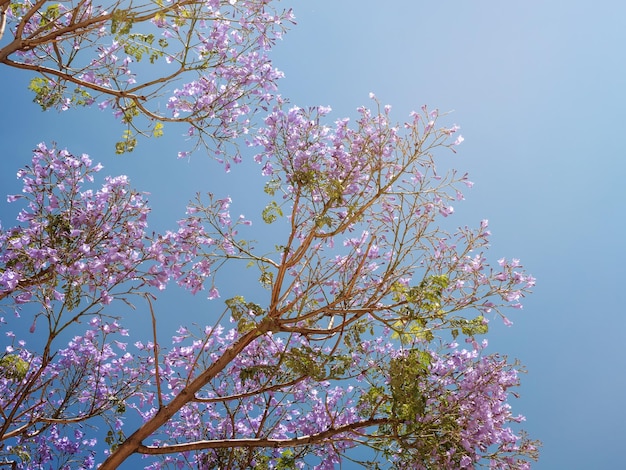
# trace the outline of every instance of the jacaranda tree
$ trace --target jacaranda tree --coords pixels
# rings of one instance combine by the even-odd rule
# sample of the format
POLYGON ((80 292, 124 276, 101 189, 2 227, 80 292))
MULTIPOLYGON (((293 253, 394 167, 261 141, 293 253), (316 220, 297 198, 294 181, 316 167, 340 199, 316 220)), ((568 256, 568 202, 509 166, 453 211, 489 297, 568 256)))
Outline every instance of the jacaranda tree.
POLYGON ((0 351, 0 455, 14 468, 116 468, 134 454, 146 457, 145 468, 257 469, 332 468, 349 461, 367 468, 529 468, 538 446, 516 427, 523 417, 512 412, 509 401, 518 382, 519 365, 486 350, 489 320, 499 317, 508 324, 504 308, 516 308, 535 283, 515 258, 489 263, 486 254, 490 233, 485 219, 475 228, 444 229, 457 201, 471 184, 466 174, 436 169, 436 163, 463 141, 456 126, 440 124, 437 111, 424 107, 397 125, 372 94, 372 109, 360 108, 356 120, 328 121, 328 107, 300 109, 276 94, 277 71, 266 55, 294 18, 269 0, 190 0, 98 5, 86 0, 52 2, 2 0, 0 63, 37 72, 29 86, 41 108, 110 107, 125 127, 115 152, 132 152, 141 134, 159 138, 165 128, 183 123, 193 141, 181 154, 203 149, 227 166, 248 157, 259 163, 267 205, 252 217, 231 217, 229 196, 199 195, 173 230, 159 234, 147 232, 147 196, 133 189, 125 176, 97 179, 102 166, 53 144, 37 144, 30 163, 17 171, 24 190, 7 201, 19 205, 18 225, 0 230, 0 327, 7 342, 0 351), (211 315, 197 315, 207 325, 181 326, 167 345, 157 339, 159 293, 171 281, 208 297, 211 315), (142 308, 151 320, 152 341, 134 341, 123 306, 142 308), (257 272, 253 285, 234 285, 232 271, 257 272), (240 292, 224 301, 219 289, 240 292))

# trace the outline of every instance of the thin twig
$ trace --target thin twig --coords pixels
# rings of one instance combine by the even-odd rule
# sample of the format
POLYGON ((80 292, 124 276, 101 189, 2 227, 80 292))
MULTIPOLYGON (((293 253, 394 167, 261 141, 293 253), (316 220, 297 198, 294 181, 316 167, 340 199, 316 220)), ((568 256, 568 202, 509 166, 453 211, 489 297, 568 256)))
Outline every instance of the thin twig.
POLYGON ((153 349, 155 364, 155 378, 157 390, 157 396, 159 405, 159 409, 163 409, 163 404, 161 386, 159 367, 157 334, 156 320, 151 299, 149 294, 146 294, 145 297, 149 305, 152 321, 153 343, 153 349))

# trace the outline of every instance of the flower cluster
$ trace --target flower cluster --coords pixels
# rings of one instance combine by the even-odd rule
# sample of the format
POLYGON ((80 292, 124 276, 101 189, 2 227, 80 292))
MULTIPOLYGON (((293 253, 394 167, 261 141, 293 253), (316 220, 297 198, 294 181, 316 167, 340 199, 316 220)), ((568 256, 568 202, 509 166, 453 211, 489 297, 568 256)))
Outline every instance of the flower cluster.
POLYGON ((0 325, 9 342, 0 353, 0 454, 18 462, 20 468, 93 468, 104 454, 103 468, 115 468, 131 454, 160 455, 145 468, 334 468, 361 443, 401 468, 470 468, 487 462, 492 468, 527 468, 537 446, 512 430, 523 418, 512 413, 508 400, 518 381, 517 366, 496 355, 486 355, 475 337, 488 331, 488 315, 505 307, 521 308, 521 300, 535 282, 515 258, 490 265, 485 254, 490 236, 486 219, 476 228, 445 229, 470 180, 433 156, 438 147, 454 150, 463 141, 458 126, 439 126, 439 112, 424 107, 399 126, 391 122, 389 106, 358 109, 358 119, 324 124, 331 108, 289 108, 274 94, 280 74, 269 60, 269 50, 293 19, 290 11, 277 11, 268 0, 165 1, 146 6, 140 12, 115 6, 109 12, 86 1, 46 5, 25 1, 7 11, 14 40, 0 51, 0 60, 46 73, 30 82, 36 100, 43 108, 98 104, 112 109, 127 127, 117 151, 131 151, 141 130, 160 136, 165 122, 184 123, 196 145, 212 141, 226 166, 242 157, 225 149, 251 130, 251 115, 270 110, 262 128, 248 139, 264 175, 269 203, 259 216, 268 226, 285 215, 285 237, 266 251, 240 237, 239 230, 252 222, 244 216, 231 217, 231 198, 198 197, 174 231, 148 234, 146 196, 132 190, 126 176, 106 177, 100 187, 91 187, 101 168, 87 157, 41 144, 34 150, 32 163, 18 172, 24 191, 7 199, 24 205, 15 228, 0 229, 0 300, 11 302, 17 314, 11 326, 0 316, 0 325), (219 319, 195 333, 181 326, 169 349, 155 342, 126 343, 127 332, 108 311, 109 303, 145 297, 156 322, 151 300, 171 279, 196 294, 210 281, 209 300, 221 297, 215 272, 235 259, 257 268, 263 291, 224 300, 231 327, 219 319), (22 313, 35 305, 30 332, 48 328, 35 345, 23 341, 22 313), (433 347, 439 336, 464 337, 474 350, 433 347), (84 434, 95 418, 106 424, 106 437, 84 434), (142 420, 131 440, 123 426, 142 420), (141 60, 164 63, 162 68, 139 67, 141 60))
MULTIPOLYGON (((318 437, 330 427, 339 428, 357 422, 359 418, 356 412, 357 391, 351 386, 332 386, 331 377, 348 377, 352 369, 362 368, 362 360, 354 357, 331 358, 330 350, 317 347, 301 336, 295 335, 285 338, 280 335, 266 334, 250 345, 239 355, 186 406, 179 411, 179 419, 170 421, 152 439, 152 446, 162 446, 220 439, 239 439, 252 438, 288 441, 301 436, 313 436, 313 440, 306 448, 280 449, 214 449, 170 455, 146 468, 167 468, 171 465, 198 465, 203 468, 215 468, 230 462, 238 468, 244 468, 265 462, 271 468, 294 458, 298 468, 305 468, 304 456, 310 454, 307 460, 317 461, 316 469, 333 468, 345 451, 354 446, 349 433, 335 432, 331 442, 318 437), (328 371, 316 363, 316 354, 329 360, 328 371)), ((215 328, 207 327, 197 336, 186 328, 180 328, 173 341, 174 345, 163 357, 162 373, 169 378, 161 399, 168 400, 178 394, 193 376, 218 359, 226 347, 239 337, 235 330, 226 330, 219 326, 215 328)), ((139 391, 135 397, 128 400, 129 405, 137 410, 146 421, 157 411, 157 395, 139 391)), ((140 345, 148 350, 151 345, 140 345)))
POLYGON ((104 305, 109 304, 114 298, 137 292, 147 285, 163 288, 171 277, 195 292, 201 289, 203 280, 210 275, 209 262, 194 257, 200 246, 208 246, 213 243, 191 219, 184 220, 178 232, 168 232, 163 236, 151 236, 146 231, 149 209, 143 195, 131 189, 127 176, 106 177, 102 186, 97 190, 83 188, 84 184, 93 182, 95 174, 103 168, 100 164, 94 165, 87 155, 75 156, 67 151, 40 144, 34 151, 32 164, 17 173, 24 183, 22 194, 8 196, 10 202, 24 202, 26 207, 19 213, 18 219, 23 225, 0 232, 0 298, 11 296, 18 305, 34 301, 51 310, 53 302, 62 302, 69 311, 83 302, 104 305))
POLYGON ((112 430, 120 429, 125 400, 146 384, 148 377, 147 361, 126 351, 126 343, 118 340, 129 334, 116 322, 104 322, 98 318, 93 318, 82 335, 73 337, 64 348, 58 349, 53 356, 47 352, 50 341, 42 354, 32 352, 23 341, 14 342, 0 353, 0 405, 3 410, 0 425, 2 441, 8 444, 0 446, 0 454, 19 457, 24 463, 24 468, 94 468, 97 448, 97 438, 85 434, 83 424, 95 416, 102 416, 104 424, 112 430))
MULTIPOLYGON (((155 359, 150 349, 144 359, 126 352, 126 344, 112 338, 114 334, 128 335, 117 322, 102 322, 104 308, 115 300, 128 300, 131 295, 144 295, 153 287, 163 289, 170 278, 195 293, 212 274, 210 251, 229 253, 233 245, 221 239, 218 244, 206 234, 191 206, 189 216, 180 222, 178 230, 155 235, 146 232, 149 209, 144 196, 132 190, 126 176, 106 177, 99 189, 90 188, 102 166, 91 161, 87 155, 76 156, 67 151, 40 144, 34 151, 31 164, 17 173, 23 184, 22 194, 8 196, 8 202, 24 204, 18 216, 20 226, 0 231, 0 300, 11 301, 17 313, 29 304, 38 307, 34 317, 19 319, 19 313, 10 325, 22 332, 23 321, 33 321, 29 331, 35 332, 38 317, 46 317, 43 325, 48 331, 40 335, 43 343, 28 346, 11 330, 4 333, 12 342, 0 354, 0 391, 3 397, 0 439, 11 443, 3 450, 32 464, 44 466, 53 461, 61 468, 75 466, 80 459, 85 459, 84 468, 93 466, 95 437, 86 438, 89 443, 74 449, 68 443, 74 443, 82 422, 101 415, 111 428, 111 434, 105 440, 113 445, 119 439, 126 400, 143 390, 150 390, 148 365, 155 359), (87 317, 91 317, 88 329, 69 339, 65 348, 57 346, 73 325, 81 324, 87 317)), ((227 199, 216 201, 216 232, 236 234, 236 226, 246 220, 230 221, 227 199)), ((208 296, 217 297, 217 289, 212 288, 208 296)), ((0 324, 6 330, 4 317, 0 317, 0 324)))
POLYGON ((451 343, 449 351, 437 352, 429 351, 429 365, 428 374, 415 374, 415 379, 418 384, 421 413, 414 417, 414 435, 406 439, 401 439, 397 448, 397 462, 411 462, 414 468, 429 468, 433 464, 439 468, 474 468, 476 464, 487 462, 490 468, 506 469, 511 468, 522 469, 531 468, 527 458, 536 456, 537 443, 530 441, 523 435, 516 435, 511 426, 524 420, 524 416, 512 414, 509 402, 510 389, 519 385, 518 370, 498 355, 480 355, 487 345, 486 339, 481 345, 474 343, 474 350, 459 349, 457 344, 451 343))
POLYGON ((265 119, 265 126, 249 144, 261 150, 255 157, 269 181, 265 189, 271 197, 282 192, 282 202, 271 201, 264 213, 264 221, 271 223, 274 219, 266 214, 286 214, 293 228, 291 243, 284 246, 273 266, 268 262, 273 278, 282 277, 281 268, 292 278, 282 286, 284 312, 293 317, 292 326, 305 319, 311 324, 354 311, 355 319, 367 312, 399 332, 422 330, 424 340, 432 339, 433 330, 452 327, 455 335, 463 328, 463 316, 473 308, 482 313, 499 312, 507 323, 511 323, 500 311, 501 306, 521 307, 520 300, 534 284, 534 279, 523 271, 519 263, 493 269, 482 255, 489 242, 488 221, 482 220, 478 229, 460 228, 454 232, 445 231, 441 220, 453 214, 453 202, 463 199, 462 188, 473 186, 466 174, 438 171, 433 154, 438 147, 453 149, 463 141, 457 137, 459 126, 443 127, 437 126, 438 112, 423 108, 421 113, 413 113, 403 125, 392 125, 389 105, 376 110, 358 108, 359 117, 353 127, 347 119, 337 120, 333 127, 323 123, 330 108, 323 107, 306 110, 294 107, 286 111, 279 106, 265 119))
POLYGON ((137 135, 148 128, 155 137, 163 134, 163 123, 172 122, 184 123, 197 139, 196 143, 221 145, 249 131, 251 117, 259 110, 270 108, 281 72, 273 67, 267 52, 294 20, 291 10, 278 11, 266 0, 166 2, 144 8, 139 12, 113 4, 110 11, 89 1, 64 0, 43 8, 40 3, 29 1, 13 4, 7 13, 14 41, 0 52, 0 61, 46 73, 43 77, 35 77, 29 85, 42 109, 97 105, 102 109, 110 108, 128 129, 116 146, 118 153, 134 150, 137 135), (141 65, 142 61, 163 63, 158 69, 141 65), (176 89, 164 87, 167 83, 176 84, 176 89))
MULTIPOLYGON (((525 418, 512 414, 509 403, 510 389, 519 385, 516 366, 495 355, 482 355, 486 342, 472 350, 459 349, 455 343, 440 351, 404 349, 380 336, 375 340, 363 339, 351 344, 352 351, 339 352, 334 348, 317 346, 302 336, 267 334, 253 342, 179 412, 178 419, 169 421, 151 440, 152 448, 190 444, 189 450, 168 455, 146 467, 152 469, 194 465, 204 468, 216 468, 228 462, 238 468, 264 464, 276 469, 290 461, 298 468, 333 469, 355 447, 355 440, 372 443, 373 449, 383 450, 387 458, 406 468, 470 468, 485 463, 492 468, 529 468, 527 459, 536 456, 536 444, 510 428, 525 418), (267 445, 256 447, 237 447, 237 440, 267 441, 267 445), (232 440, 233 448, 211 447, 210 441, 232 440), (296 444, 297 440, 307 438, 306 444, 296 444)), ((173 346, 164 356, 161 371, 169 379, 160 399, 169 400, 179 394, 194 376, 220 357, 226 347, 240 337, 237 332, 219 327, 207 327, 196 335, 186 328, 180 328, 173 340, 173 346)), ((144 388, 126 402, 148 421, 157 411, 157 395, 144 388)), ((138 345, 149 350, 153 345, 138 345)))
MULTIPOLYGON (((252 466, 333 468, 353 449, 356 439, 385 450, 385 457, 416 468, 428 462, 443 468, 468 468, 487 459, 496 468, 523 464, 537 452, 533 443, 511 431, 511 424, 521 420, 510 412, 507 391, 518 383, 515 368, 496 356, 482 357, 474 336, 485 332, 486 318, 467 319, 451 315, 474 307, 483 314, 502 305, 515 305, 534 282, 516 260, 501 259, 495 269, 477 251, 486 246, 489 234, 486 220, 476 230, 460 229, 454 236, 431 226, 442 211, 432 209, 457 194, 452 185, 467 178, 444 177, 431 187, 425 175, 436 171, 431 160, 392 157, 395 151, 405 156, 409 143, 383 118, 363 110, 358 132, 343 128, 343 134, 369 156, 349 170, 348 153, 340 150, 323 158, 324 145, 292 168, 273 157, 276 178, 285 178, 284 199, 292 203, 291 230, 277 260, 257 255, 239 238, 238 227, 251 224, 247 219, 230 217, 230 197, 192 203, 178 230, 155 236, 146 234, 147 206, 143 196, 131 190, 125 177, 107 178, 98 190, 84 188, 102 168, 83 157, 41 144, 35 151, 31 165, 18 172, 25 189, 8 200, 26 202, 18 218, 23 227, 1 231, 1 296, 20 305, 31 301, 43 306, 51 329, 41 353, 14 338, 0 360, 5 417, 3 428, 4 452, 36 467, 48 465, 92 467, 98 459, 96 437, 82 435, 81 424, 100 415, 110 430, 104 439, 112 451, 124 443, 124 418, 135 411, 147 424, 162 412, 164 404, 190 397, 150 437, 144 453, 181 446, 147 468, 166 468, 171 465, 212 468, 234 463, 243 468, 252 466), (235 326, 228 330, 218 324, 195 335, 185 328, 178 330, 171 348, 136 342, 139 353, 129 354, 126 343, 112 337, 128 333, 116 322, 103 322, 101 312, 110 301, 164 286, 172 278, 196 293, 208 277, 214 284, 216 260, 251 259, 261 268, 261 281, 272 293, 265 306, 237 297, 225 301, 235 326), (434 331, 445 328, 477 345, 474 351, 430 351, 434 331), (58 334, 89 315, 89 328, 69 339, 65 348, 52 347, 58 334), (213 368, 203 385, 190 395, 187 386, 213 368), (350 183, 331 200, 331 182, 340 179, 350 183), (239 446, 236 439, 255 440, 259 445, 239 446), (229 356, 231 348, 245 340, 239 353, 229 356), (210 444, 235 439, 229 448, 210 444), (322 223, 309 219, 326 215, 330 218, 322 223), (308 220, 299 216, 298 207, 310 214, 308 220)), ((297 112, 291 118, 310 127, 306 134, 315 141, 316 129, 297 112)), ((321 141, 335 134, 318 128, 321 141)), ((212 285, 208 298, 220 296, 216 286, 212 285)))

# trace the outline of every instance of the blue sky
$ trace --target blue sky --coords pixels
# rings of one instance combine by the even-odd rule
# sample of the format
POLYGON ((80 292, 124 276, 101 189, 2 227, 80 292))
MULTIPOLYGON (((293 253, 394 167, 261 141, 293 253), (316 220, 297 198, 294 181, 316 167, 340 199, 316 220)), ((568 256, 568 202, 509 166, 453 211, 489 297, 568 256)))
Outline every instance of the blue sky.
MULTIPOLYGON (((521 360, 528 370, 513 408, 527 416, 526 429, 544 443, 541 459, 534 469, 613 469, 623 467, 622 449, 626 438, 626 360, 622 347, 626 323, 623 304, 625 209, 623 136, 626 131, 626 64, 624 58, 626 2, 563 0, 423 2, 416 0, 366 0, 304 0, 282 3, 294 6, 298 23, 273 52, 276 65, 287 74, 280 91, 298 105, 331 105, 334 117, 355 116, 355 108, 368 102, 368 92, 374 92, 383 104, 390 104, 398 121, 423 104, 453 113, 447 119, 460 125, 465 141, 456 156, 446 156, 458 169, 469 171, 475 186, 456 207, 453 223, 473 225, 487 217, 493 236, 489 258, 518 257, 539 281, 535 293, 526 300, 524 310, 510 314, 515 326, 507 329, 494 320, 488 348, 521 360)), ((40 112, 26 89, 29 76, 24 72, 1 68, 0 79, 4 93, 0 110, 3 159, 0 186, 2 194, 18 190, 14 172, 30 158, 30 151, 37 142, 54 140, 74 152, 85 152, 104 164, 107 174, 127 173, 136 188, 151 192, 155 229, 171 228, 196 190, 233 194, 236 213, 250 207, 261 184, 246 167, 235 171, 258 184, 234 186, 210 160, 198 154, 186 162, 174 158, 182 140, 174 132, 157 142, 142 141, 134 155, 113 156, 113 143, 122 130, 109 114, 91 110, 64 113, 40 112)), ((11 224, 11 209, 0 205, 0 218, 5 227, 11 224)), ((189 310, 208 310, 205 302, 195 299, 186 304, 189 310)), ((175 315, 167 313, 161 329, 166 330, 175 315)))

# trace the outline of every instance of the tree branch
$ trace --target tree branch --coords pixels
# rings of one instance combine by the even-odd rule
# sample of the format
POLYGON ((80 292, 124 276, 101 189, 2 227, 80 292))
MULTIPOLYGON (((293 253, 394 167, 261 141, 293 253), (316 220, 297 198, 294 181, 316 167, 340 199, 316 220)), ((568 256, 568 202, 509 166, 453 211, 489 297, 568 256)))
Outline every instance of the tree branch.
POLYGON ((155 363, 154 365, 155 369, 155 380, 157 391, 157 398, 159 406, 159 409, 163 407, 163 402, 161 386, 161 380, 159 368, 158 349, 159 349, 157 337, 156 317, 155 316, 152 303, 149 294, 146 294, 145 297, 149 305, 150 312, 152 321, 153 342, 153 351, 155 363))
POLYGON ((50 280, 55 274, 54 267, 49 265, 48 267, 27 279, 20 281, 15 288, 0 293, 0 301, 18 291, 24 290, 35 285, 40 285, 50 280))
POLYGON ((8 65, 16 68, 34 71, 43 74, 53 75, 62 79, 80 86, 94 90, 105 94, 112 95, 118 98, 124 98, 136 100, 146 100, 146 97, 137 95, 121 90, 103 87, 93 83, 81 80, 70 74, 64 72, 40 65, 23 63, 24 62, 16 62, 7 58, 3 60, 0 57, 0 61, 8 65))
POLYGON ((383 424, 389 421, 389 418, 374 418, 353 423, 335 428, 333 427, 319 433, 290 439, 275 439, 267 438, 245 439, 221 439, 202 441, 164 446, 149 446, 139 445, 137 451, 139 453, 153 455, 159 455, 200 450, 216 448, 254 448, 258 447, 271 448, 275 448, 296 447, 315 444, 342 433, 353 431, 360 428, 383 424))
POLYGON ((220 357, 174 397, 171 402, 158 410, 156 414, 123 442, 100 466, 100 470, 114 470, 131 455, 137 452, 142 445, 143 440, 147 438, 168 421, 185 405, 194 400, 195 394, 219 373, 251 343, 259 336, 269 331, 273 324, 269 320, 260 323, 257 327, 236 340, 220 357))

